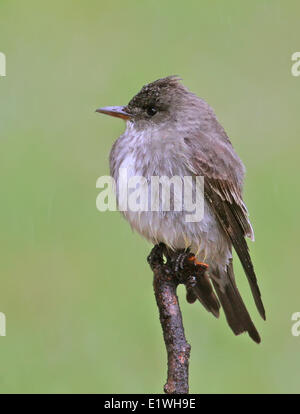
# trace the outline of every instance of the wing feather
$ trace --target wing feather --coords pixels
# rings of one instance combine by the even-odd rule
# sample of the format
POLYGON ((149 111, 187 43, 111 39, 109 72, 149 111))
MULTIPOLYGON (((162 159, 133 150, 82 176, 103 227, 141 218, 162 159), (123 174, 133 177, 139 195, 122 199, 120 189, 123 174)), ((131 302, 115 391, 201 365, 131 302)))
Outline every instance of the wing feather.
POLYGON ((263 319, 265 319, 265 312, 256 276, 245 238, 246 236, 254 240, 254 235, 252 227, 248 217, 248 212, 242 198, 242 186, 244 171, 244 167, 240 160, 234 151, 230 141, 211 139, 207 134, 202 133, 195 139, 191 139, 185 140, 191 151, 192 165, 193 172, 204 177, 204 194, 216 216, 221 226, 231 241, 239 257, 245 272, 258 310, 263 319))

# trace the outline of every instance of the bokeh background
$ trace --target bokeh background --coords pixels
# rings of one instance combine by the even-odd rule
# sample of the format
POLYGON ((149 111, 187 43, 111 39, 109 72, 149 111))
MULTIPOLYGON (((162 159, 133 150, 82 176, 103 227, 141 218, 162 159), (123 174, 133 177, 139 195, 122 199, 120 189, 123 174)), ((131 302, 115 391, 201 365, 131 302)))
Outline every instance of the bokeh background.
POLYGON ((235 337, 228 327, 223 314, 217 321, 198 304, 190 306, 185 301, 183 288, 179 290, 186 334, 192 348, 190 367, 190 390, 194 393, 296 393, 300 391, 300 338, 291 335, 291 314, 300 310, 299 243, 299 105, 300 79, 291 75, 291 54, 300 50, 299 2, 295 0, 217 1, 150 1, 54 0, 50 2, 0 0, 0 50, 7 56, 7 77, 0 77, 0 168, 1 192, 0 215, 0 310, 7 316, 7 337, 0 337, 0 393, 160 393, 166 377, 166 356, 152 288, 152 276, 145 259, 151 246, 134 233, 117 212, 100 213, 96 208, 96 178, 109 173, 108 155, 114 139, 124 131, 123 121, 94 114, 98 106, 125 104, 146 83, 170 74, 179 74, 188 87, 212 105, 247 168, 245 196, 256 235, 256 242, 250 246, 267 312, 267 323, 261 320, 254 307, 245 276, 236 260, 237 281, 253 319, 262 336, 262 343, 258 346, 245 335, 235 337))

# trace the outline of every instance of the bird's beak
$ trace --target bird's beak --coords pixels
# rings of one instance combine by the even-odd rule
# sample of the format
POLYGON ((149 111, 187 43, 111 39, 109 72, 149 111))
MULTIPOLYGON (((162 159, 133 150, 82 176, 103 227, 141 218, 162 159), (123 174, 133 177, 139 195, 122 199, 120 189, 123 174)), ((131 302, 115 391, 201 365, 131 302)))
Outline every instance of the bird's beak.
POLYGON ((123 109, 126 107, 120 106, 109 106, 107 107, 103 107, 96 110, 96 112, 106 114, 114 117, 123 118, 121 119, 127 120, 131 118, 131 115, 123 109))

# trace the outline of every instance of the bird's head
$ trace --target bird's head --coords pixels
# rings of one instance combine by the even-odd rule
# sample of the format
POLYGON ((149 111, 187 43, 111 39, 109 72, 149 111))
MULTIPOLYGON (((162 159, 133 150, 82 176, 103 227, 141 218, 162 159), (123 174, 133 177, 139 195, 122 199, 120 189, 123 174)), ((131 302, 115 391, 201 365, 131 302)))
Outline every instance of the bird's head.
POLYGON ((199 100, 196 96, 187 90, 180 82, 180 78, 176 76, 170 76, 155 81, 144 86, 129 102, 126 106, 117 106, 98 108, 97 112, 120 118, 132 122, 137 129, 143 129, 150 125, 153 126, 167 123, 168 121, 172 122, 177 121, 182 117, 180 115, 189 113, 196 109, 195 100, 199 100))

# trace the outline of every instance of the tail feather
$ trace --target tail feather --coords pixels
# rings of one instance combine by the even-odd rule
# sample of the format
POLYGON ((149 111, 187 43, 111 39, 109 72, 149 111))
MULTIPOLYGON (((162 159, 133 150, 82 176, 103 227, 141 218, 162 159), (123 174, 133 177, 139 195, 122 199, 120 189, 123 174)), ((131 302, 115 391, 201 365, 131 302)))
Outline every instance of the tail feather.
POLYGON ((224 283, 224 277, 226 281, 224 285, 224 290, 221 289, 217 282, 213 278, 213 284, 219 299, 222 305, 228 323, 234 333, 238 335, 244 332, 248 332, 249 335, 255 342, 260 343, 261 340, 259 334, 254 325, 243 301, 237 287, 235 282, 232 264, 231 262, 227 267, 227 274, 222 274, 220 275, 224 283))
POLYGON ((193 284, 193 286, 187 286, 187 301, 190 303, 194 303, 198 299, 206 309, 210 312, 217 318, 219 317, 220 304, 214 292, 210 281, 208 277, 204 273, 204 275, 197 279, 196 284, 193 284))

